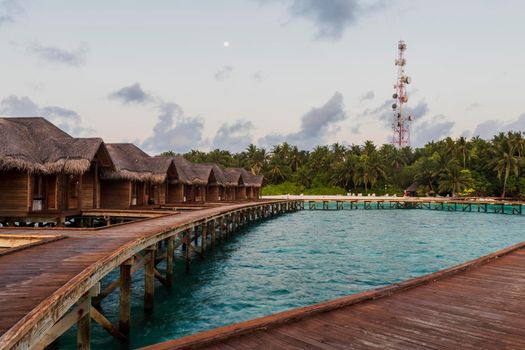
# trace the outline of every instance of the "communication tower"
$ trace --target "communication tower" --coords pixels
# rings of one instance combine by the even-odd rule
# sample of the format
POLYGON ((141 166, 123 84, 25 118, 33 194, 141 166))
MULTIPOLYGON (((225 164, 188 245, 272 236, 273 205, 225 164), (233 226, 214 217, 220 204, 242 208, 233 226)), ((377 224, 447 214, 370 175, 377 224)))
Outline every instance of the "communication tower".
POLYGON ((395 102, 392 104, 393 114, 393 121, 392 125, 393 129, 393 138, 392 143, 399 148, 410 146, 410 124, 412 120, 412 116, 406 114, 405 105, 408 101, 408 97, 406 93, 406 85, 411 84, 411 78, 405 75, 406 58, 403 56, 406 49, 406 43, 401 39, 398 44, 398 56, 394 63, 398 68, 398 74, 396 83, 394 86, 394 93, 392 96, 395 102))

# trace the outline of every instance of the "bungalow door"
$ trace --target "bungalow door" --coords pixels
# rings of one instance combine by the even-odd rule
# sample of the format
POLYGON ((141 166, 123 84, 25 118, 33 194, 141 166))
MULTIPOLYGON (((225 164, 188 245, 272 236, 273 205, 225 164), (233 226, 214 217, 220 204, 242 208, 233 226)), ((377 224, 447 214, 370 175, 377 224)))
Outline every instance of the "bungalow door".
POLYGON ((68 202, 67 209, 80 209, 80 176, 74 175, 69 175, 67 178, 67 204, 68 202))

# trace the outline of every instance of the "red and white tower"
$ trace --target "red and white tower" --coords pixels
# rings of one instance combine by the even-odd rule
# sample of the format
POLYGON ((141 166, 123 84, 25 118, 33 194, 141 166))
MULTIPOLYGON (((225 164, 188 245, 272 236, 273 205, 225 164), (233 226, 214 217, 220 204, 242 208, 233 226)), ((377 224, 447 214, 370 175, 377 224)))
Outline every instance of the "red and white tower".
POLYGON ((395 64, 398 68, 398 75, 396 84, 394 86, 394 90, 393 98, 395 102, 392 106, 394 116, 392 125, 393 129, 393 138, 392 143, 399 148, 410 146, 410 122, 412 121, 412 117, 405 112, 405 105, 408 101, 408 97, 406 93, 406 85, 411 84, 411 78, 405 75, 405 70, 406 60, 404 56, 404 53, 406 49, 406 43, 401 39, 398 44, 398 57, 395 61, 395 64))

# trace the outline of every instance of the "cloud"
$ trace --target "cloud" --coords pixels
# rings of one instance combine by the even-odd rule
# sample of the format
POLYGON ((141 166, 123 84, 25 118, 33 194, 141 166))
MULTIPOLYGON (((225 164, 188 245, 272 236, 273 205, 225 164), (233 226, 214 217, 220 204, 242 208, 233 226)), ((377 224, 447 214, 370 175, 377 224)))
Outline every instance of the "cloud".
POLYGON ((508 121, 492 120, 488 120, 479 124, 475 129, 472 134, 472 136, 478 136, 485 139, 491 139, 495 135, 501 132, 518 131, 525 132, 525 114, 521 114, 516 120, 508 121))
POLYGON ((44 46, 40 44, 36 43, 28 46, 27 49, 29 52, 34 54, 42 60, 53 63, 58 63, 76 67, 79 67, 85 64, 85 62, 88 50, 85 45, 81 45, 78 49, 71 51, 66 50, 55 47, 49 46, 44 46))
POLYGON ((446 120, 443 115, 438 115, 429 120, 422 120, 419 124, 415 124, 413 130, 412 135, 413 135, 411 144, 416 147, 420 147, 430 141, 434 140, 438 140, 443 138, 449 136, 452 129, 456 122, 446 120))
POLYGON ((213 139, 212 144, 212 148, 226 149, 235 152, 239 152, 246 148, 250 144, 252 143, 252 137, 251 132, 254 127, 252 122, 244 120, 238 120, 231 124, 227 123, 222 124, 217 131, 217 132, 213 139))
POLYGON ((175 103, 160 103, 158 107, 160 112, 157 122, 153 129, 153 135, 148 138, 142 143, 141 147, 148 151, 155 153, 172 150, 178 153, 182 153, 201 146, 203 142, 202 134, 204 126, 204 121, 198 117, 193 118, 184 116, 183 109, 175 103))
MULTIPOLYGON (((374 108, 368 108, 364 111, 362 113, 358 114, 358 118, 373 117, 377 118, 378 120, 383 121, 386 125, 390 126, 392 122, 393 118, 393 114, 392 105, 396 102, 391 99, 385 101, 380 105, 374 108)), ((409 105, 404 106, 406 115, 412 116, 413 120, 416 121, 422 118, 427 114, 429 110, 427 102, 423 99, 418 101, 416 105, 413 107, 409 105)))
POLYGON ((182 108, 177 104, 173 102, 167 102, 160 98, 154 96, 150 93, 145 91, 138 82, 131 85, 123 87, 109 94, 107 98, 118 100, 124 104, 141 104, 150 106, 158 110, 159 114, 151 135, 142 142, 136 139, 135 143, 140 144, 142 148, 151 153, 159 153, 170 150, 179 153, 183 153, 200 146, 204 145, 202 133, 204 128, 204 121, 198 117, 186 117, 182 108))
POLYGON ((375 93, 372 91, 368 91, 368 92, 361 96, 360 98, 360 102, 364 102, 364 101, 373 99, 375 97, 375 93))
POLYGON ((19 97, 14 95, 7 96, 0 103, 0 114, 13 117, 32 117, 39 116, 44 117, 60 128, 75 136, 82 136, 94 134, 93 128, 82 126, 82 120, 79 114, 72 110, 57 106, 48 106, 40 107, 27 96, 23 96, 19 97))
POLYGON ((22 6, 19 1, 15 0, 5 0, 0 2, 0 27, 6 24, 14 23, 19 16, 25 12, 22 6))
POLYGON ((290 14, 295 17, 300 17, 314 23, 317 28, 317 37, 321 39, 326 38, 336 40, 341 38, 347 26, 354 24, 357 19, 357 14, 359 11, 359 3, 355 0, 294 0, 288 9, 290 14))
POLYGON ((465 110, 466 112, 470 112, 476 110, 477 110, 484 106, 483 104, 477 103, 473 103, 469 105, 465 110))
POLYGON ((135 103, 140 104, 144 104, 153 100, 153 98, 150 94, 145 92, 142 88, 140 84, 141 83, 137 83, 127 86, 121 88, 115 91, 108 96, 111 100, 112 99, 120 100, 122 103, 127 104, 135 103))
POLYGON ((231 78, 232 73, 233 71, 233 67, 229 66, 224 66, 216 72, 214 76, 217 81, 224 81, 230 78, 231 78))
POLYGON ((322 107, 315 107, 301 117, 301 126, 298 132, 285 135, 275 134, 268 135, 260 139, 259 143, 265 146, 273 145, 279 142, 287 141, 304 149, 310 149, 315 146, 326 142, 326 137, 338 130, 337 129, 338 122, 345 120, 347 115, 344 109, 343 95, 337 91, 322 107))
POLYGON ((262 72, 260 71, 256 71, 258 72, 254 73, 252 77, 256 82, 261 83, 263 80, 262 72))

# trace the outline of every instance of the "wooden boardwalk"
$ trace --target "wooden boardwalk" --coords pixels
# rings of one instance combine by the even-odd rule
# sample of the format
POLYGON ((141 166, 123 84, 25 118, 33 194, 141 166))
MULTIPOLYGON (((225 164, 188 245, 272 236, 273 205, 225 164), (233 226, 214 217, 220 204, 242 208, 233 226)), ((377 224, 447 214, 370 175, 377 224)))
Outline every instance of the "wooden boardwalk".
POLYGON ((196 348, 203 349, 367 349, 525 349, 525 242, 485 257, 442 271, 395 285, 319 304, 245 322, 150 346, 144 349, 155 350, 196 348))
POLYGON ((284 203, 284 201, 258 201, 233 203, 211 208, 152 218, 132 223, 112 226, 102 230, 62 229, 0 229, 1 233, 35 234, 60 233, 68 238, 14 252, 0 257, 0 349, 10 348, 13 343, 22 348, 41 336, 84 294, 104 276, 136 253, 173 234, 174 230, 198 223, 237 210, 246 210, 256 206, 273 203, 284 203))

